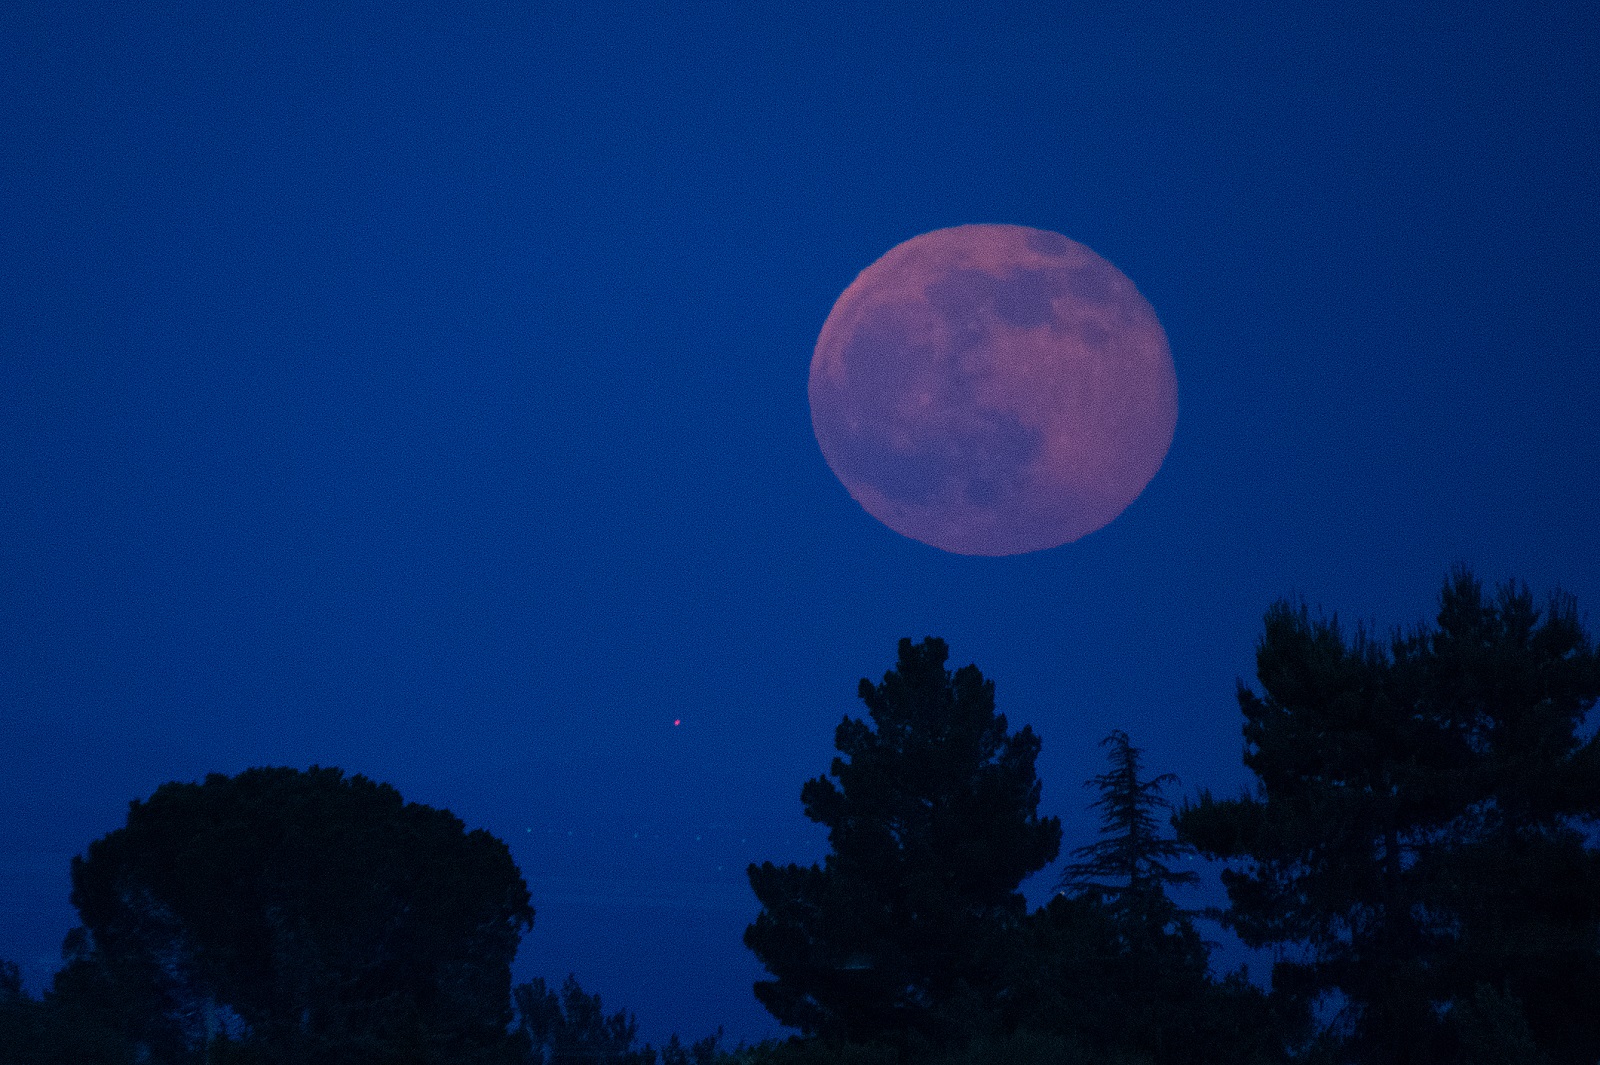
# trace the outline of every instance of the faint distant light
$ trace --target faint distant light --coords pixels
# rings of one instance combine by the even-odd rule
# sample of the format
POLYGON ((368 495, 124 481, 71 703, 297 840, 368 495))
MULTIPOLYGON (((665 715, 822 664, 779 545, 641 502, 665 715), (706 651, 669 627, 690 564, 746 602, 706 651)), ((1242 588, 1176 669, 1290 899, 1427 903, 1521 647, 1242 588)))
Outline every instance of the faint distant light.
POLYGON ((681 725, 681 718, 679 719, 675 719, 673 723, 674 727, 681 725))

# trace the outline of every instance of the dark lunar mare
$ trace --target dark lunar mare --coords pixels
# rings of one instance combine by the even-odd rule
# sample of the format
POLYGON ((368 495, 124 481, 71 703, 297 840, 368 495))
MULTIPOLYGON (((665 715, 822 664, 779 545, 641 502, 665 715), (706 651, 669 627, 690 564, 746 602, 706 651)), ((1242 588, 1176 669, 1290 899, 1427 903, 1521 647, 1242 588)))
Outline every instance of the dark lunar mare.
POLYGON ((1032 328, 1049 323, 1054 319, 1053 301, 1067 291, 1067 285, 1059 270, 1018 267, 997 274, 975 269, 953 270, 928 285, 925 290, 927 301, 959 336, 964 325, 978 331, 982 310, 991 311, 1001 322, 1020 328, 1032 328))
MULTIPOLYGON (((911 340, 911 331, 898 312, 882 311, 864 321, 840 354, 847 377, 830 395, 830 402, 814 407, 816 431, 836 469, 851 480, 872 486, 893 502, 916 506, 928 505, 950 494, 947 486, 960 482, 964 487, 954 497, 979 506, 996 505, 1015 495, 1023 476, 1042 448, 1043 435, 1006 410, 981 411, 977 425, 954 427, 936 422, 909 426, 891 421, 890 414, 904 393, 906 377, 919 375, 936 389, 932 405, 937 411, 965 406, 975 383, 950 354, 911 340), (909 432, 915 444, 908 449, 897 446, 893 434, 909 432)), ((1035 312, 1050 313, 1049 296, 1036 291, 1031 311, 1012 310, 1022 317, 1035 312)), ((976 292, 967 311, 993 304, 994 295, 976 292)), ((987 339, 980 334, 966 338, 967 346, 982 345, 987 339)), ((972 279, 996 280, 990 275, 969 270, 972 279)))

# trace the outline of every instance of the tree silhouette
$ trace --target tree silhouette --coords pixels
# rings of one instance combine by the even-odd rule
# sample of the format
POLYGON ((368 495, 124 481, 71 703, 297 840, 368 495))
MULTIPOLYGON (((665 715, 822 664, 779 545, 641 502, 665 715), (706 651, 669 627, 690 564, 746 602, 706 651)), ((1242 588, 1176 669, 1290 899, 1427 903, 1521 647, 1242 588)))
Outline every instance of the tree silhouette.
POLYGON ((507 1062, 516 1056, 510 1037, 510 962, 533 915, 525 885, 502 842, 482 830, 470 832, 450 812, 405 802, 393 788, 334 769, 252 769, 232 778, 213 773, 201 784, 164 784, 148 801, 131 803, 127 825, 94 842, 72 865, 72 898, 84 925, 68 939, 73 960, 58 978, 58 987, 81 989, 70 998, 100 1002, 158 1060, 174 1060, 205 1045, 224 1044, 255 1059, 304 1062, 507 1062))
POLYGON ((828 827, 831 850, 820 867, 751 865, 748 876, 763 909, 744 939, 774 978, 756 984, 756 996, 781 1023, 830 1038, 942 1043, 961 1038, 993 1007, 1004 985, 1008 941, 1027 913, 1019 882, 1054 859, 1060 845, 1060 821, 1036 815, 1040 791, 1034 768, 1040 741, 1026 726, 1014 735, 994 708, 994 689, 974 665, 948 672, 946 643, 932 636, 919 644, 900 640, 896 667, 877 685, 862 679, 858 690, 872 721, 847 718, 837 727, 831 776, 810 780, 801 791, 806 816, 828 827))
POLYGON ((529 1039, 533 1062, 539 1065, 656 1065, 657 1055, 650 1046, 637 1046, 637 1021, 626 1009, 606 1015, 599 993, 585 993, 574 975, 568 975, 559 993, 549 989, 541 977, 514 988, 519 1028, 529 1039))
POLYGON ((1584 838, 1600 817, 1600 743, 1578 731, 1600 691, 1600 663, 1570 599, 1556 595, 1542 612, 1525 589, 1508 584, 1491 600, 1468 570, 1456 568, 1444 584, 1436 624, 1396 633, 1385 645, 1359 628, 1349 640, 1334 620, 1312 620, 1305 608, 1279 603, 1268 612, 1257 658, 1261 695, 1241 686, 1247 766, 1257 775, 1256 791, 1228 801, 1205 794, 1178 813, 1179 834, 1206 854, 1233 862, 1223 877, 1232 904, 1227 919, 1249 945, 1279 947, 1274 986, 1308 1000, 1337 990, 1350 1005, 1339 1027, 1347 1055, 1362 1063, 1453 1061, 1511 1050, 1527 1039, 1553 1062, 1591 1065, 1600 1055, 1600 1014, 1591 1007, 1600 990, 1600 857, 1584 838))
POLYGON ((1165 834, 1157 823, 1157 813, 1172 809, 1161 793, 1164 786, 1178 782, 1176 776, 1169 773, 1142 780, 1142 753, 1122 730, 1114 730, 1101 743, 1109 748, 1110 769, 1084 782, 1101 793, 1091 808, 1101 812, 1100 840, 1072 851, 1076 860, 1065 867, 1058 889, 1073 896, 1092 892, 1115 899, 1163 892, 1167 887, 1197 884, 1198 876, 1192 871, 1174 871, 1165 863, 1192 853, 1192 849, 1165 834))
POLYGON ((1163 831, 1157 814, 1170 808, 1160 790, 1177 779, 1170 773, 1144 778, 1141 751, 1118 729, 1101 741, 1108 750, 1109 769, 1085 782, 1100 793, 1090 807, 1100 813, 1099 839, 1076 849, 1060 880, 1060 894, 1029 918, 1016 958, 1014 1022, 1017 1026, 1059 1033, 1103 1055, 1130 1054, 1160 1065, 1232 1064, 1277 1061, 1302 1018, 1278 1015, 1242 971, 1217 982, 1209 973, 1210 946, 1201 938, 1190 915, 1168 896, 1167 888, 1196 883, 1196 873, 1171 869, 1170 862, 1191 852, 1163 831))
POLYGON ((0 960, 0 1063, 7 1065, 133 1065, 135 1049, 131 1042, 84 1015, 64 1008, 55 996, 48 995, 42 1000, 32 998, 23 989, 18 967, 10 961, 0 960))
POLYGON ((84 986, 71 977, 84 975, 79 971, 58 973, 54 988, 36 1000, 23 990, 17 966, 9 961, 0 961, 0 1063, 7 1065, 135 1065, 140 1050, 114 1020, 115 1010, 107 1010, 108 998, 104 988, 84 986))

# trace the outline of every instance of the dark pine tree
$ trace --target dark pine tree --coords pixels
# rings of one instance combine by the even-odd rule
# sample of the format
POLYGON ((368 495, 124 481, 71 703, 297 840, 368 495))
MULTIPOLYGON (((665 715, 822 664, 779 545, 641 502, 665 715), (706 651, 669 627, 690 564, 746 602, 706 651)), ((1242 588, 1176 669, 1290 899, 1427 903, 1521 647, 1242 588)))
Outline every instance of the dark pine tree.
POLYGON ((1204 795, 1178 813, 1179 835, 1211 857, 1228 860, 1229 921, 1249 945, 1280 948, 1273 985, 1306 1001, 1335 992, 1349 1005, 1334 1031, 1348 1060, 1375 1065, 1544 1057, 1556 1065, 1594 1065, 1600 1051, 1600 855, 1591 844, 1600 815, 1600 742, 1582 728, 1600 690, 1600 661, 1570 599, 1556 595, 1542 611, 1525 589, 1509 584, 1490 598, 1464 567, 1445 581, 1436 622, 1378 642, 1360 629, 1347 639, 1335 620, 1313 620, 1305 609, 1280 602, 1268 612, 1257 658, 1260 695, 1240 685, 1247 764, 1258 780, 1254 791, 1231 801, 1204 795))
POLYGON ((762 910, 744 939, 774 978, 756 984, 757 997, 779 1021, 807 1033, 856 1042, 938 1045, 958 1041, 983 1024, 1003 992, 1008 942, 1027 914, 1020 881, 1052 861, 1059 850, 1060 821, 1036 814, 1041 791, 1034 767, 1040 741, 1028 727, 1010 734, 1005 716, 995 713, 993 686, 974 665, 948 672, 946 644, 931 637, 918 644, 900 640, 896 667, 878 685, 862 679, 859 690, 871 722, 846 717, 837 730, 831 773, 802 787, 806 816, 828 828, 831 850, 821 867, 753 865, 748 874, 762 910))
POLYGON ((1060 1034, 1103 1055, 1127 1054, 1161 1065, 1234 1065, 1281 1060, 1301 1018, 1280 1016, 1241 970, 1218 982, 1209 973, 1210 947, 1195 928, 1192 916, 1169 897, 1168 889, 1197 883, 1197 874, 1171 865, 1194 852, 1170 836, 1162 788, 1177 781, 1172 774, 1144 777, 1141 752, 1120 729, 1107 736, 1109 769, 1085 782, 1100 793, 1091 806, 1100 813, 1099 839, 1076 849, 1062 876, 1058 896, 1031 917, 1017 957, 1016 1025, 1060 1034))
POLYGON ((1193 854, 1192 850, 1167 834, 1163 824, 1170 819, 1171 804, 1161 796, 1163 787, 1178 782, 1173 773, 1142 779, 1142 751, 1133 745, 1125 732, 1116 729, 1101 742, 1109 748, 1110 769, 1086 781, 1086 786, 1099 790, 1099 798, 1090 806, 1102 814, 1098 841, 1076 849, 1062 876, 1058 889, 1072 896, 1092 893, 1127 902, 1165 894, 1166 888, 1196 884, 1199 876, 1191 870, 1174 871, 1168 863, 1193 854))

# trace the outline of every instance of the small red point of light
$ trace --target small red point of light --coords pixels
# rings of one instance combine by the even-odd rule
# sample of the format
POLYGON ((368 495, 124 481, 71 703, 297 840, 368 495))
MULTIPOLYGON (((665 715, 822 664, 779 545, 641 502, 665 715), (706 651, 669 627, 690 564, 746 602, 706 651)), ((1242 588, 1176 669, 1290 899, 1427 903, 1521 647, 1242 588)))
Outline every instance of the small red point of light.
POLYGON ((681 725, 681 719, 675 719, 673 723, 675 727, 681 725))

